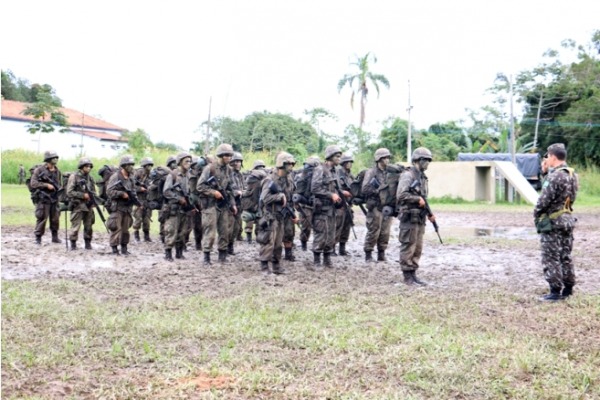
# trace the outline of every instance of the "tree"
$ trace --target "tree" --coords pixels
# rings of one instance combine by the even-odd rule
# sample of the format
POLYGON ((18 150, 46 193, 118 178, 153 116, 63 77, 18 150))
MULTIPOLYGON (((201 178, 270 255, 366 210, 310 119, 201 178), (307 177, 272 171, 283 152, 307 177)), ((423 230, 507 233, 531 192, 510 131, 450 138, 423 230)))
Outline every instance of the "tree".
POLYGON ((154 146, 148 134, 142 129, 138 129, 132 132, 124 132, 123 137, 127 139, 128 143, 128 147, 130 151, 136 159, 141 159, 146 153, 147 155, 148 150, 153 148, 154 146))
POLYGON ((323 132, 322 127, 322 123, 327 120, 337 121, 338 117, 334 114, 323 108, 318 107, 309 110, 305 110, 304 114, 309 117, 309 122, 313 127, 316 131, 319 137, 318 147, 316 152, 321 153, 325 148, 328 141, 332 140, 332 135, 327 134, 323 132))
POLYGON ((368 92, 369 92, 368 83, 369 82, 374 86, 379 97, 380 90, 378 84, 382 84, 389 89, 390 84, 387 78, 383 75, 371 72, 369 66, 369 62, 371 59, 373 63, 377 63, 377 58, 369 52, 363 57, 355 56, 356 60, 350 63, 351 66, 356 66, 359 72, 346 74, 338 83, 338 93, 346 86, 349 86, 352 91, 350 102, 352 108, 354 108, 354 98, 356 93, 360 94, 360 101, 361 101, 359 129, 362 129, 365 121, 365 111, 368 92), (352 86, 355 81, 357 83, 357 87, 352 86))
POLYGON ((1 94, 4 99, 32 103, 38 101, 37 96, 40 91, 43 91, 50 94, 52 101, 56 106, 61 107, 63 102, 55 95, 54 90, 49 84, 36 84, 30 85, 28 81, 24 79, 15 77, 15 76, 11 70, 6 71, 1 71, 1 94))
POLYGON ((27 125, 27 129, 29 133, 34 134, 40 132, 48 133, 54 131, 56 126, 58 126, 59 132, 63 133, 69 131, 67 118, 60 108, 60 101, 53 93, 53 89, 48 85, 41 86, 37 85, 35 93, 36 101, 28 105, 23 112, 24 115, 33 117, 35 121, 27 125))

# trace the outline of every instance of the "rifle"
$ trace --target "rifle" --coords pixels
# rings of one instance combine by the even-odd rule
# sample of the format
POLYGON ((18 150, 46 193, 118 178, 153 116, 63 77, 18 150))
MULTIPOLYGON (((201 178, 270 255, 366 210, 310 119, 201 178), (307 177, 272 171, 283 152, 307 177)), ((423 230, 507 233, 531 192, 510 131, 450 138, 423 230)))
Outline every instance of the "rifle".
MULTIPOLYGON (((420 189, 421 183, 419 180, 415 180, 410 186, 410 190, 414 193, 422 197, 425 203, 424 209, 422 212, 423 216, 432 216, 433 214, 429 205, 426 197, 420 193, 420 189)), ((441 244, 443 244, 442 238, 439 233, 439 227, 435 219, 432 223, 433 226, 441 244)))
POLYGON ((122 192, 123 190, 126 194, 127 192, 128 197, 126 205, 128 206, 133 205, 140 207, 142 205, 137 196, 137 194, 134 190, 130 190, 126 188, 122 180, 121 179, 117 179, 115 183, 111 186, 107 188, 107 191, 121 184, 122 192))
POLYGON ((40 195, 48 197, 50 200, 54 200, 58 201, 60 194, 64 192, 64 188, 50 176, 48 174, 45 170, 44 172, 40 173, 39 178, 42 182, 52 185, 55 190, 50 193, 45 190, 40 190, 39 193, 40 195))
POLYGON ((217 206, 220 209, 228 209, 233 212, 233 205, 231 205, 230 201, 226 193, 222 188, 215 176, 211 176, 207 179, 206 183, 210 185, 212 188, 220 193, 223 198, 219 200, 216 200, 217 206))
POLYGON ((335 179, 334 182, 336 191, 340 198, 342 203, 342 207, 343 207, 347 218, 349 218, 351 229, 353 233, 354 238, 357 239, 357 236, 355 232, 354 227, 353 215, 351 210, 351 206, 348 203, 340 187, 338 179, 335 179))
POLYGON ((292 201, 296 206, 297 204, 297 209, 304 219, 307 219, 307 216, 303 209, 302 204, 304 204, 308 206, 310 206, 310 201, 308 200, 303 196, 300 194, 296 193, 292 195, 292 201))
POLYGON ((201 212, 198 208, 195 202, 194 203, 190 197, 190 194, 183 189, 180 182, 173 184, 172 189, 173 189, 180 193, 182 197, 186 200, 186 204, 185 206, 181 206, 183 211, 187 212, 193 210, 197 212, 201 212))
POLYGON ((85 179, 81 179, 79 183, 83 188, 85 193, 89 194, 89 199, 86 204, 88 207, 92 207, 95 208, 108 233, 110 233, 107 227, 106 226, 106 220, 99 206, 95 193, 89 190, 89 188, 85 179))

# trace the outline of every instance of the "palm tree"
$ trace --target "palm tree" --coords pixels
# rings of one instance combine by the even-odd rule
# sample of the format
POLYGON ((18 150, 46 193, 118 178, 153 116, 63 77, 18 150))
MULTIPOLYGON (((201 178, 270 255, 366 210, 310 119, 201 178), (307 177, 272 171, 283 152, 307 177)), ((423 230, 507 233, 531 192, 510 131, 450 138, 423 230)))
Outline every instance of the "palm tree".
POLYGON ((367 96, 369 90, 367 86, 367 80, 375 87, 379 98, 379 85, 380 83, 389 89, 390 85, 388 80, 384 75, 372 73, 369 69, 369 60, 372 59, 373 63, 377 63, 377 58, 369 52, 363 57, 354 56, 357 58, 349 64, 358 68, 358 73, 350 74, 345 74, 343 78, 338 83, 338 92, 340 92, 347 84, 352 91, 350 102, 352 108, 354 108, 354 97, 356 93, 360 93, 361 99, 360 129, 362 129, 365 119, 365 111, 367 96), (353 86, 354 81, 357 81, 359 87, 355 90, 353 86))

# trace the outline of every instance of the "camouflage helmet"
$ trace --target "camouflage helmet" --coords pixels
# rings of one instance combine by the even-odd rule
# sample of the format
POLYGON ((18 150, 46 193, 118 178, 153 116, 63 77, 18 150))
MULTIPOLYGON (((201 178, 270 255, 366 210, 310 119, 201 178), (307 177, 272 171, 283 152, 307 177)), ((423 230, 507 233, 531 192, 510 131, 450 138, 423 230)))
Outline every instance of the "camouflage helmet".
POLYGON ((380 148, 376 150, 374 154, 374 158, 375 162, 379 162, 382 158, 387 157, 391 157, 391 155, 390 151, 386 148, 380 148))
POLYGON ((306 165, 313 166, 313 167, 319 165, 321 161, 320 160, 318 156, 308 156, 310 157, 306 158, 303 164, 306 166, 306 165))
POLYGON ((221 157, 229 155, 233 156, 234 152, 233 148, 230 144, 222 143, 217 147, 216 151, 216 155, 217 157, 221 157))
POLYGON ((231 161, 239 161, 243 162, 243 157, 241 153, 239 152, 234 152, 234 153, 233 157, 231 161))
POLYGON ((191 167, 195 167, 197 165, 200 158, 197 156, 192 156, 191 161, 191 167))
POLYGON ((142 167, 144 167, 148 165, 154 165, 153 159, 150 157, 145 157, 141 160, 140 165, 142 167))
POLYGON ((284 164, 286 163, 295 164, 295 160, 293 156, 289 153, 285 152, 282 152, 277 156, 276 161, 276 168, 284 168, 284 164))
POLYGON ((253 164, 253 168, 251 169, 255 170, 253 169, 265 168, 266 166, 265 162, 262 160, 258 159, 256 160, 255 160, 253 164))
POLYGON ((178 165, 186 158, 190 158, 190 161, 192 157, 190 153, 186 152, 180 152, 176 157, 176 164, 178 165))
POLYGON ((78 169, 80 169, 84 167, 86 165, 90 165, 93 169, 93 164, 89 158, 85 157, 81 158, 80 158, 78 162, 78 169))
POLYGON ((413 162, 417 161, 421 159, 427 159, 432 162, 432 155, 431 151, 424 147, 420 147, 416 149, 415 149, 412 154, 411 159, 413 162))
POLYGON ((135 163, 134 159, 132 155, 124 155, 121 159, 119 165, 120 167, 124 167, 126 165, 134 165, 135 163))
POLYGON ((344 155, 346 154, 342 155, 340 163, 343 164, 347 162, 354 162, 354 160, 352 156, 350 155, 344 155))
POLYGON ((342 153, 342 151, 340 147, 336 145, 329 145, 325 150, 325 159, 327 160, 331 158, 333 156, 338 153, 341 155, 342 153))
POLYGON ((176 162, 176 157, 172 155, 168 157, 166 161, 166 166, 170 165, 172 162, 176 162))
POLYGON ((51 150, 49 151, 45 151, 44 154, 44 162, 46 162, 54 158, 59 158, 59 157, 56 151, 51 150))

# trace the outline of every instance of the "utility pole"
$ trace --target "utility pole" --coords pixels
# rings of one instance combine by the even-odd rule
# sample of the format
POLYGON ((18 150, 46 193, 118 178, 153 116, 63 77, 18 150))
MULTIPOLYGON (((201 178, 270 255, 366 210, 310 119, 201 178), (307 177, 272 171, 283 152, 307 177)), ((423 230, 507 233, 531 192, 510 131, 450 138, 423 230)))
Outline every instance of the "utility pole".
POLYGON ((212 96, 210 96, 209 101, 209 107, 208 118, 206 134, 205 146, 204 151, 204 155, 207 155, 210 149, 210 130, 211 112, 212 100, 212 96))
POLYGON ((537 143, 539 126, 540 120, 541 112, 543 97, 543 90, 542 88, 540 95, 540 97, 537 112, 535 128, 533 147, 534 150, 537 151, 537 143))
POLYGON ((515 152, 516 148, 515 133, 514 123, 513 104, 513 92, 512 73, 509 77, 509 83, 510 105, 510 144, 509 142, 511 156, 511 160, 514 165, 516 165, 516 159, 515 152))
POLYGON ((408 123, 407 144, 407 162, 410 163, 412 150, 411 147, 412 137, 411 139, 412 134, 411 125, 411 111, 412 109, 410 91, 410 80, 408 80, 408 109, 407 107, 408 115, 408 123))

